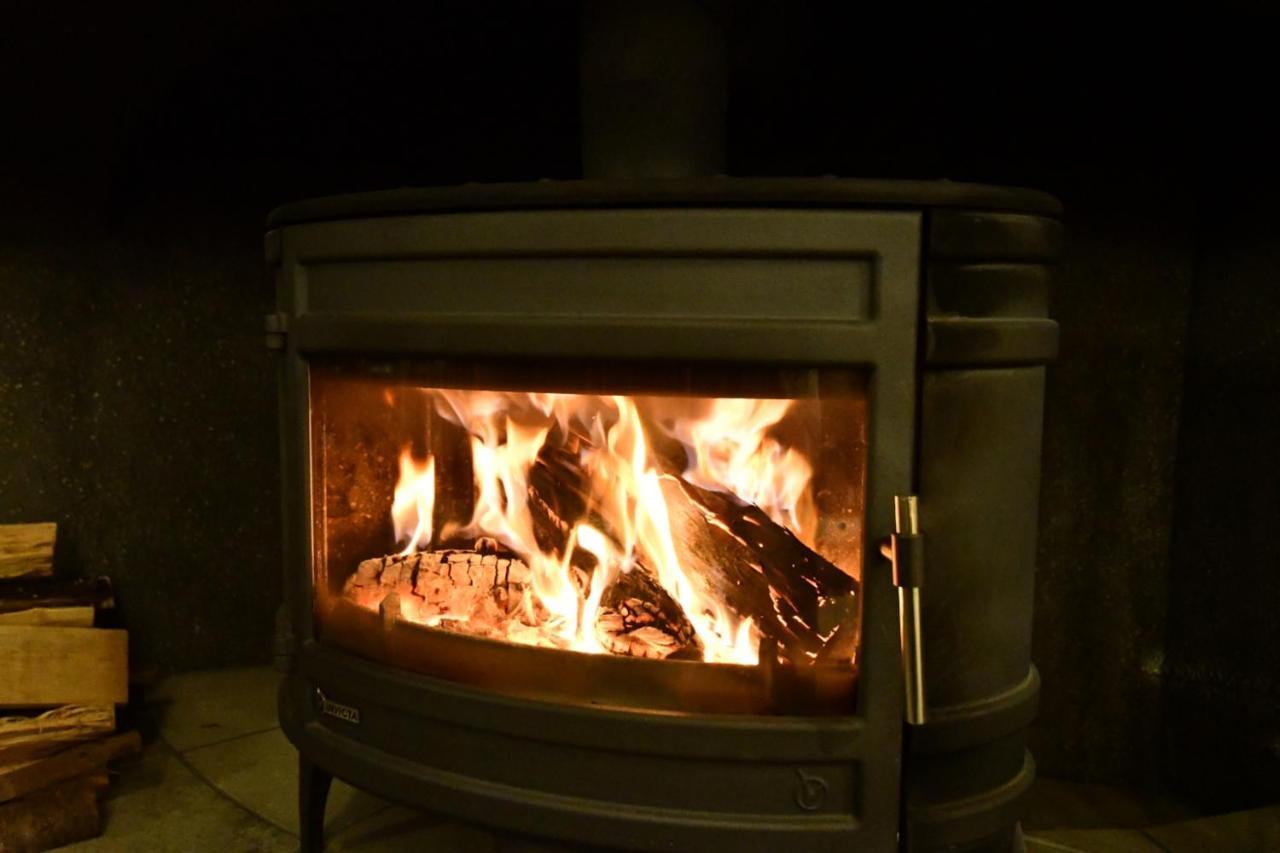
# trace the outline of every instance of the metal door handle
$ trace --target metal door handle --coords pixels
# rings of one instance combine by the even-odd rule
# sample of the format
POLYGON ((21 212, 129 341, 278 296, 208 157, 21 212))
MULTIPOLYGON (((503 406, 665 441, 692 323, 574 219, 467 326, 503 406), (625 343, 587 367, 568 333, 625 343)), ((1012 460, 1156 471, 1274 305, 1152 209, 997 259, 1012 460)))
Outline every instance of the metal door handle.
POLYGON ((911 495, 895 497, 895 532, 882 548, 882 554, 892 562, 894 584, 898 587, 900 638, 904 692, 905 720, 912 725, 922 725, 926 719, 926 706, 923 659, 921 591, 924 573, 924 541, 919 529, 918 497, 911 495))

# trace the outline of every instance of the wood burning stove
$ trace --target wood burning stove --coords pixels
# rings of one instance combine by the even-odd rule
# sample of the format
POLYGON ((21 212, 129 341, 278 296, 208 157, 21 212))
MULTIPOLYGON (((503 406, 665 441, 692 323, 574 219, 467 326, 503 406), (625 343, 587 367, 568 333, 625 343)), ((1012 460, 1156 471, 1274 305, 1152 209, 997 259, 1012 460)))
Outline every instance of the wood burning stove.
POLYGON ((324 797, 331 775, 389 798, 512 834, 607 849, 716 851, 1007 850, 1015 847, 1018 805, 1034 774, 1023 740, 1039 689, 1029 650, 1044 365, 1056 350, 1056 325, 1047 318, 1048 272, 1059 246, 1058 203, 1036 192, 958 184, 800 179, 685 178, 644 182, 594 181, 399 191, 295 203, 271 214, 266 250, 280 301, 267 322, 269 344, 279 351, 287 589, 279 640, 281 725, 300 751, 304 849, 319 849, 324 797))

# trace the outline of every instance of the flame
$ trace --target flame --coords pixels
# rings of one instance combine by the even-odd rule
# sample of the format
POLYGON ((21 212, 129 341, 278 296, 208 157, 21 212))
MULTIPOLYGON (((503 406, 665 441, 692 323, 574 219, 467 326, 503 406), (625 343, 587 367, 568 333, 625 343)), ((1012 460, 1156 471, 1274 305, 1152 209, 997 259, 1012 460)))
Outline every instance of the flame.
POLYGON ((409 447, 404 447, 399 458, 400 476, 395 489, 391 513, 397 543, 408 537, 407 544, 400 555, 405 556, 428 546, 432 538, 435 491, 435 459, 430 454, 424 463, 420 464, 414 461, 409 447))
POLYGON ((588 596, 583 606, 574 645, 578 650, 594 653, 602 653, 606 650, 599 641, 594 629, 602 596, 616 576, 618 564, 617 555, 607 537, 590 525, 580 524, 573 529, 571 541, 595 557, 597 561, 597 569, 592 576, 588 596))
POLYGON ((636 405, 629 398, 617 396, 612 399, 619 418, 605 435, 605 451, 588 460, 588 467, 600 472, 600 479, 613 484, 613 514, 620 523, 627 549, 628 571, 636 546, 650 559, 659 583, 681 606, 703 645, 705 661, 756 664, 758 657, 756 647, 744 640, 745 649, 737 647, 741 628, 721 604, 706 596, 681 567, 672 535, 667 505, 660 485, 659 472, 650 462, 647 439, 636 405))
MULTIPOLYGON (((661 479, 674 473, 657 458, 641 409, 631 397, 422 389, 433 398, 438 414, 469 433, 475 498, 471 519, 447 521, 438 538, 491 537, 522 559, 531 571, 519 617, 507 631, 508 640, 527 643, 551 636, 559 646, 592 653, 607 652, 595 630, 605 595, 618 578, 642 563, 684 612, 709 662, 758 663, 760 634, 752 619, 739 619, 681 564, 661 479), (561 553, 539 546, 529 501, 530 473, 548 442, 578 454, 589 492, 584 517, 563 520, 569 525, 561 553)), ((730 493, 742 501, 754 504, 811 544, 817 519, 810 488, 812 469, 804 455, 768 434, 786 416, 791 400, 716 399, 706 412, 690 407, 680 416, 663 420, 663 430, 685 445, 688 467, 681 476, 689 483, 730 493)), ((408 539, 403 555, 431 546, 433 538, 435 458, 419 463, 404 449, 392 509, 397 541, 408 539)))
POLYGON ((747 503, 755 504, 773 520, 791 530, 806 545, 813 547, 817 524, 817 515, 810 487, 813 471, 807 459, 794 448, 786 447, 767 433, 784 418, 791 405, 790 400, 716 398, 707 417, 676 421, 671 433, 689 449, 690 465, 683 478, 693 484, 730 493, 747 503))

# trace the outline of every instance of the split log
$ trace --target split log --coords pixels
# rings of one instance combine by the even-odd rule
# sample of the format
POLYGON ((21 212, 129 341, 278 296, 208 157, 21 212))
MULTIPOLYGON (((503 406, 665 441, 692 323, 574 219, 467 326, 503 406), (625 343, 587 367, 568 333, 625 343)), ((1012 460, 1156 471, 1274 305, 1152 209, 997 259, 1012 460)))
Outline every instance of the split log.
POLYGON ((128 700, 127 632, 123 630, 26 626, 0 626, 0 707, 17 708, 54 706, 68 704, 96 705, 122 704, 128 700))
POLYGON ((83 606, 57 607, 39 607, 5 613, 0 611, 0 626, 23 625, 53 627, 93 627, 95 612, 93 606, 83 606))
POLYGON ((77 746, 31 762, 0 769, 0 804, 53 784, 87 774, 96 774, 110 762, 141 751, 141 739, 139 733, 134 731, 77 746))
MULTIPOLYGON (((381 598, 393 591, 416 596, 430 603, 446 604, 451 589, 469 587, 484 592, 508 592, 514 594, 522 592, 530 580, 530 569, 523 561, 510 554, 466 549, 443 549, 434 551, 370 559, 361 562, 352 576, 347 580, 344 591, 350 597, 381 598)), ((367 606, 376 606, 378 601, 370 601, 367 606)))
MULTIPOLYGON (((681 607, 659 583, 644 561, 639 561, 629 572, 620 573, 602 596, 597 621, 597 640, 614 654, 633 656, 680 659, 701 659, 703 650, 692 625, 681 607)), ((617 536, 605 520, 590 512, 585 474, 577 464, 577 449, 584 440, 575 434, 567 447, 544 446, 529 476, 529 504, 539 547, 553 553, 564 553, 573 521, 585 520, 616 540, 617 536)), ((595 569, 593 557, 576 551, 579 569, 587 579, 595 569)))
POLYGON ((513 555, 499 550, 493 540, 484 539, 477 543, 479 549, 446 549, 401 556, 390 556, 362 561, 344 586, 344 596, 366 608, 377 609, 394 596, 398 613, 411 621, 447 629, 459 628, 458 623, 465 623, 468 633, 505 639, 507 625, 514 617, 530 579, 531 571, 525 563, 513 555))
POLYGON ((763 636, 777 642, 780 658, 796 663, 852 657, 856 640, 858 582, 799 541, 791 532, 754 505, 742 504, 726 493, 703 489, 671 475, 662 475, 661 483, 669 514, 676 551, 683 569, 711 598, 723 602, 738 619, 752 618, 763 636))
POLYGON ((36 524, 22 524, 0 525, 0 578, 15 578, 48 577, 52 572, 52 562, 56 532, 56 523, 40 523, 36 524))
POLYGON ((700 641, 682 609, 644 568, 635 568, 630 572, 621 574, 602 596, 596 627, 596 638, 614 654, 639 657, 702 660, 703 651, 700 641))
POLYGON ((0 584, 0 614, 39 608, 53 608, 87 606, 100 610, 108 610, 114 607, 113 589, 108 577, 70 581, 31 581, 21 580, 0 584))
POLYGON ((86 706, 68 705, 34 716, 20 716, 0 718, 0 766, 28 761, 59 751, 77 742, 104 736, 114 731, 116 720, 113 706, 86 706))
MULTIPOLYGON (((776 643, 782 660, 804 663, 816 660, 849 658, 853 655, 857 629, 858 582, 799 541, 792 533, 755 506, 739 502, 730 495, 694 486, 671 474, 663 474, 661 484, 669 515, 675 547, 680 564, 708 597, 721 602, 739 620, 751 618, 764 637, 776 643)), ((554 545, 557 536, 566 537, 571 520, 585 517, 594 525, 611 534, 604 522, 590 514, 586 477, 578 465, 578 453, 573 449, 545 448, 530 473, 530 504, 540 535, 554 545)), ((661 589, 642 554, 636 569, 618 580, 636 576, 661 589)), ((665 614, 667 623, 688 625, 688 619, 672 601, 677 615, 665 614)), ((586 439, 574 436, 578 445, 586 439)))
MULTIPOLYGON (((449 549, 365 560, 345 583, 344 596, 362 606, 433 627, 499 639, 524 635, 531 643, 541 645, 564 645, 559 638, 539 635, 520 607, 532 573, 523 561, 500 549, 490 540, 480 540, 480 550, 449 549)), ((642 570, 621 575, 602 598, 597 638, 615 654, 654 657, 701 657, 701 650, 692 628, 670 596, 642 570)), ((584 591, 589 584, 589 574, 574 567, 574 582, 584 591)), ((535 620, 547 618, 545 613, 535 610, 535 620)))
POLYGON ((100 776, 93 774, 54 785, 13 801, 0 804, 0 850, 9 853, 34 853, 97 837, 102 833, 97 796, 100 789, 100 776))
MULTIPOLYGON (((709 599, 722 603, 737 620, 752 619, 762 636, 762 647, 775 648, 780 659, 796 663, 851 658, 857 633, 858 582, 812 550, 757 507, 738 502, 733 496, 691 485, 676 475, 664 474, 660 482, 668 508, 676 552, 682 567, 709 599)), ((476 565, 474 552, 452 551, 363 561, 347 585, 347 596, 372 608, 393 591, 398 594, 400 610, 413 620, 450 628, 439 620, 465 615, 467 632, 506 639, 514 595, 508 578, 500 584, 494 566, 476 565), (492 614, 473 610, 496 598, 503 605, 492 614), (490 594, 500 585, 509 592, 506 598, 490 594)), ((633 569, 618 576, 602 598, 597 624, 599 641, 616 654, 700 658, 702 650, 687 615, 658 582, 646 555, 640 554, 633 569)), ((528 499, 538 547, 546 553, 564 554, 573 524, 585 520, 619 543, 621 536, 593 511, 589 485, 578 454, 588 438, 575 433, 566 440, 545 445, 529 475, 528 499)), ((580 549, 572 557, 580 589, 587 589, 596 559, 580 549)))

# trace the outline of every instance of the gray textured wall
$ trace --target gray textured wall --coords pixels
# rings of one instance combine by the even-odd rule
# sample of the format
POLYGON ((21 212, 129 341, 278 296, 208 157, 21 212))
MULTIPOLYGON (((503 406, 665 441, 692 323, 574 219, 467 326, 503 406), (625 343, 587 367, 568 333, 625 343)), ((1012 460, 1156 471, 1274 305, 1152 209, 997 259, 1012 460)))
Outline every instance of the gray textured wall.
POLYGON ((1056 280, 1051 312, 1062 328, 1060 357, 1049 373, 1042 473, 1041 521, 1033 657, 1044 677, 1040 720, 1033 730, 1032 749, 1045 772, 1085 779, 1126 779, 1153 775, 1160 710, 1160 666, 1165 640, 1170 567, 1169 540, 1175 501, 1174 469, 1182 394, 1187 321, 1195 271, 1194 202, 1188 187, 1133 179, 1071 190, 1069 246, 1056 280))
POLYGON ((1167 638, 1161 670, 1164 717, 1161 740, 1164 773, 1183 794, 1201 799, 1212 808, 1233 808, 1241 802, 1266 803, 1280 798, 1280 540, 1275 533, 1280 516, 1280 245, 1275 238, 1280 225, 1273 194, 1249 180, 1236 184, 1223 174, 1223 181, 1207 188, 1201 214, 1199 263, 1189 333, 1189 355, 1178 454, 1177 498, 1168 592, 1167 638))
MULTIPOLYGON (((1241 802, 1280 777, 1277 719, 1276 442, 1276 256, 1272 238, 1273 142, 1259 106, 1266 52, 1242 33, 1195 32, 1198 58, 1229 47, 1228 59, 1190 63, 1178 37, 1045 31, 1023 40, 936 23, 897 38, 859 37, 875 27, 859 7, 797 2, 740 4, 734 34, 730 169, 739 174, 846 174, 1023 183, 1058 193, 1067 204, 1068 246, 1052 307, 1063 328, 1061 361, 1049 374, 1034 655, 1044 676, 1043 710, 1032 740, 1043 772, 1089 780, 1147 779, 1205 793, 1196 780, 1213 777, 1219 802, 1241 802)), ((412 23, 366 8, 195 2, 135 27, 106 9, 66 30, 68 10, 49 5, 4 54, 6 79, 28 82, 5 102, 12 128, 0 145, 0 521, 54 518, 62 524, 58 572, 114 576, 139 665, 180 668, 265 660, 279 587, 274 392, 259 325, 271 297, 260 273, 260 223, 270 205, 301 196, 402 185, 574 175, 576 160, 573 24, 568 4, 437 3, 412 23)))
POLYGON ((438 19, 410 25, 371 9, 235 2, 190 4, 135 26, 108 9, 76 9, 74 27, 63 27, 70 10, 50 4, 18 28, 29 37, 6 44, 0 78, 31 80, 4 104, 15 130, 0 136, 0 521, 56 520, 60 525, 55 568, 59 576, 108 575, 114 579, 135 669, 173 670, 267 661, 281 587, 278 470, 274 364, 263 345, 263 317, 275 302, 262 267, 262 225, 271 206, 299 197, 397 185, 528 178, 575 167, 573 18, 500 3, 438 3, 438 19), (486 59, 494 45, 503 45, 501 63, 486 59))
POLYGON ((121 618, 130 630, 134 661, 141 666, 194 667, 264 659, 279 587, 275 436, 270 429, 274 389, 258 328, 252 320, 272 303, 258 265, 260 241, 254 231, 211 215, 190 204, 133 223, 85 222, 71 210, 66 219, 21 223, 22 242, 0 239, 0 289, 6 300, 0 316, 0 521, 53 519, 60 525, 55 567, 59 575, 109 575, 117 582, 121 618))

